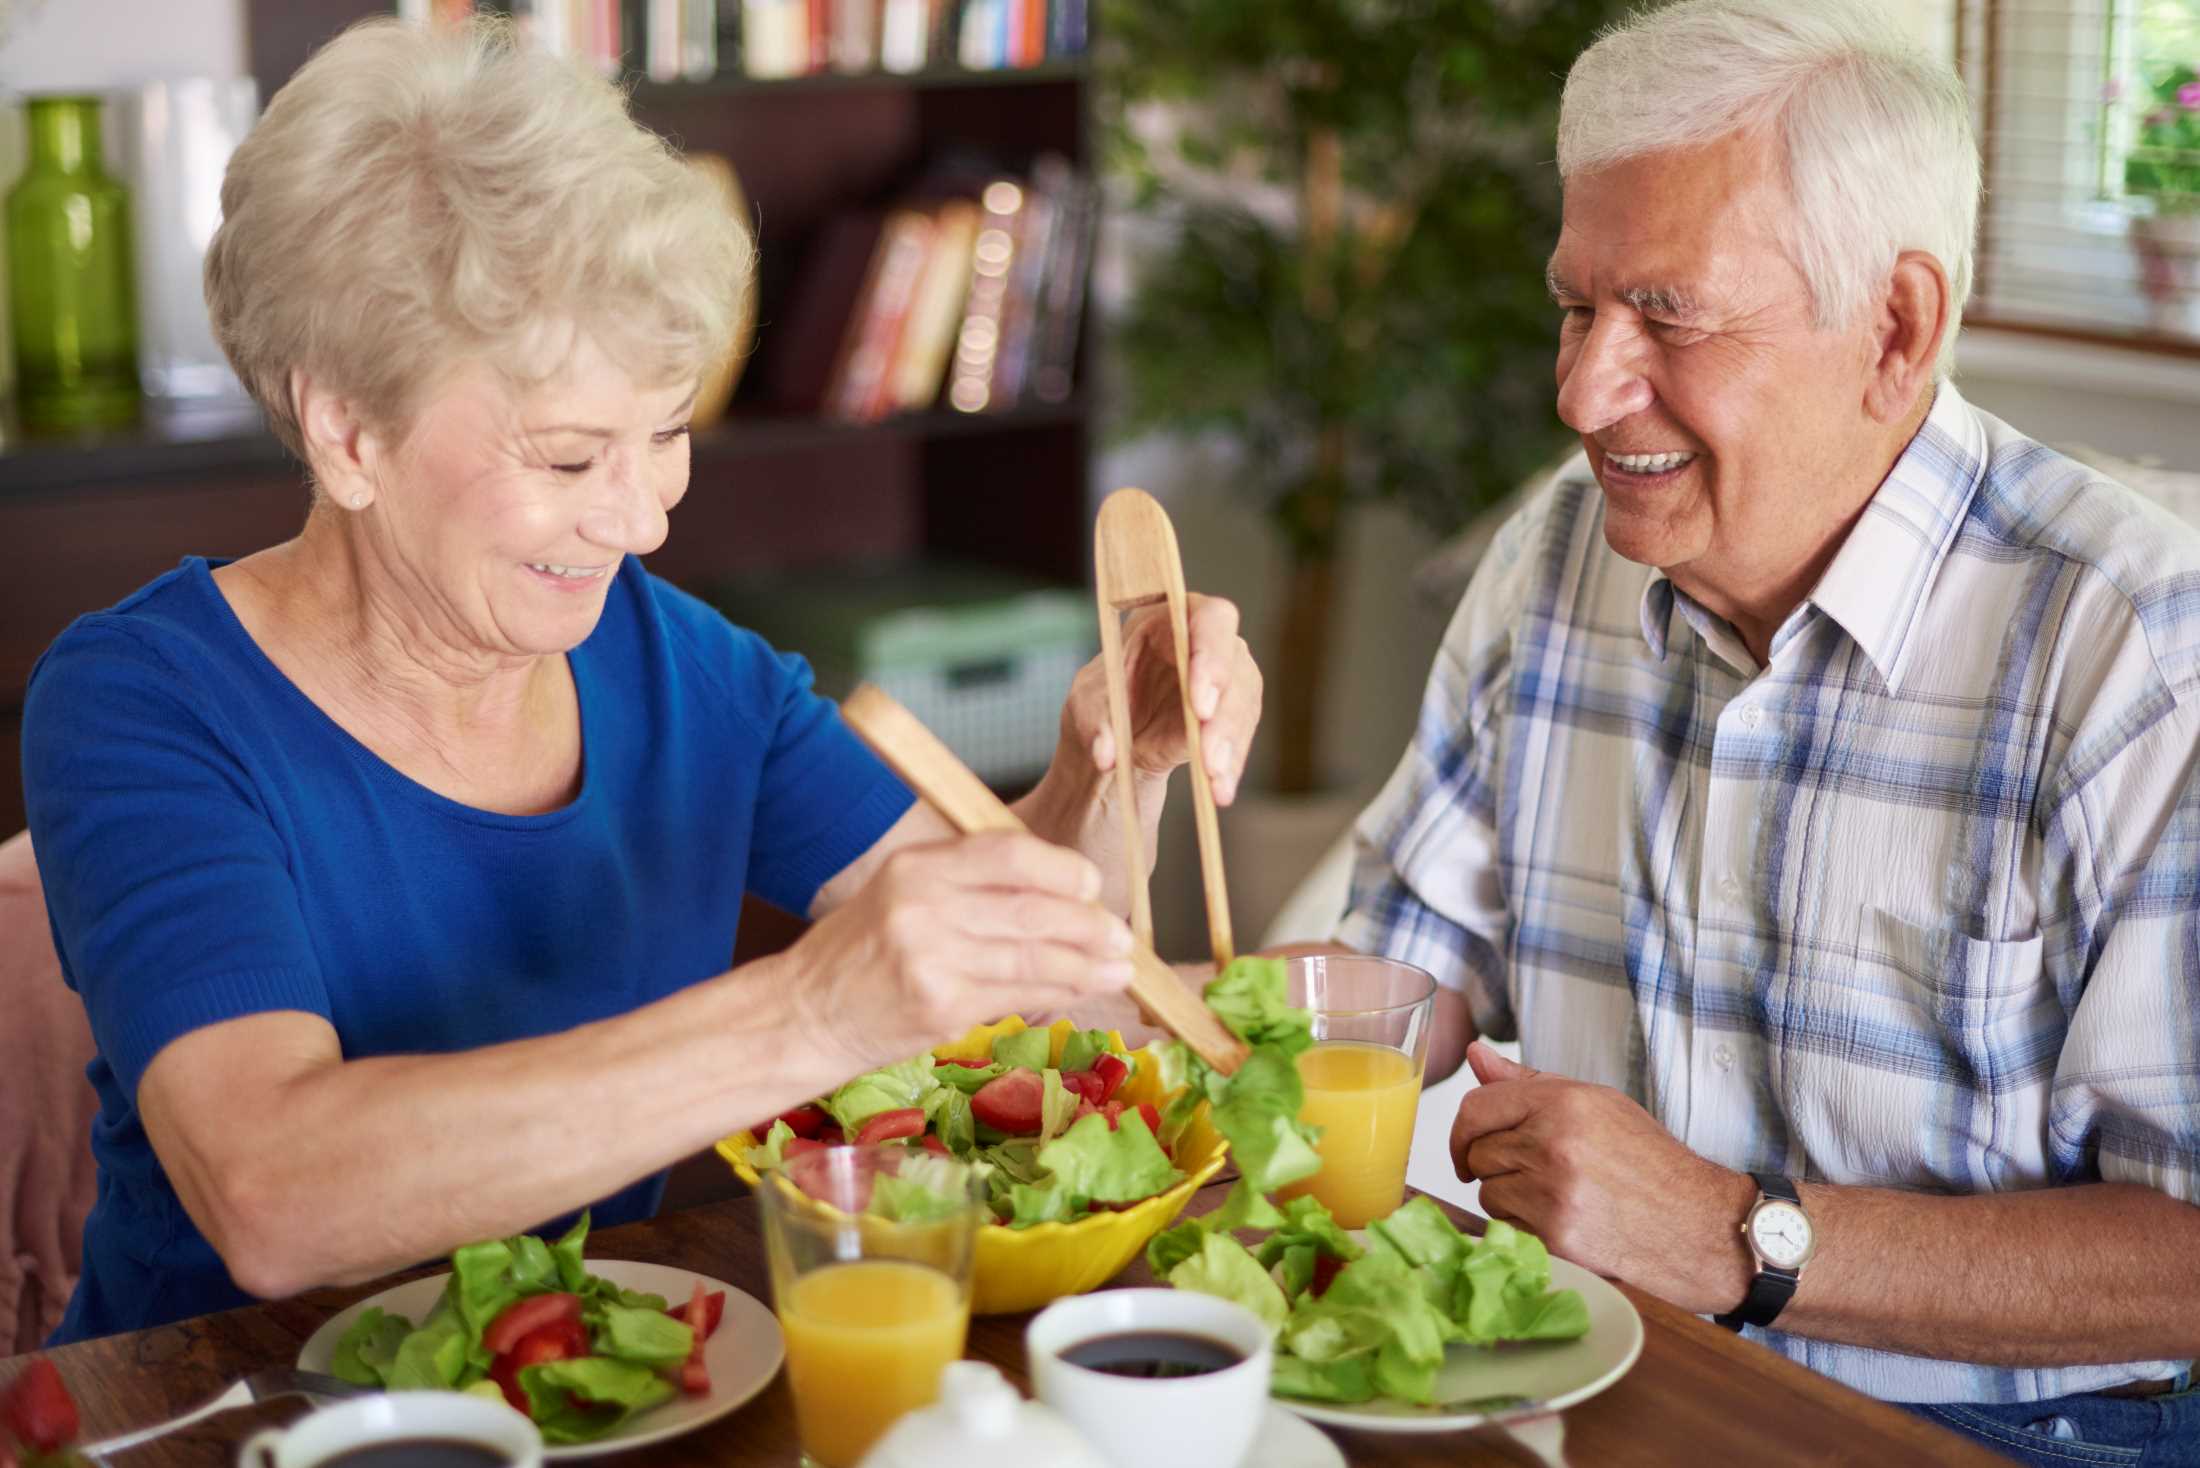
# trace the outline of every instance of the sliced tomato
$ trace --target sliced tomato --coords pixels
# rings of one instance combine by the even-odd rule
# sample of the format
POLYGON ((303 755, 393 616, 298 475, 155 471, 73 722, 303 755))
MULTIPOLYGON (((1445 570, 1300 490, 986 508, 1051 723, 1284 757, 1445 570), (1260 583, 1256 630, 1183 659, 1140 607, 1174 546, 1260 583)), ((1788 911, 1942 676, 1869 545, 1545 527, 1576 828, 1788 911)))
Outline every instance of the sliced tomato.
POLYGON ((1097 1103, 1104 1103, 1112 1098, 1128 1077, 1130 1068, 1124 1059, 1112 1053, 1102 1053, 1095 1060, 1091 1069, 1087 1074, 1098 1081, 1100 1085, 1099 1093, 1091 1097, 1097 1103))
POLYGON ((54 1453, 75 1437, 79 1429, 78 1409, 55 1365, 45 1357, 33 1358, 0 1395, 0 1426, 5 1426, 14 1436, 36 1453, 54 1453))
MULTIPOLYGON (((705 1298, 706 1314, 702 1336, 706 1339, 713 1335, 722 1321, 725 1304, 725 1293, 721 1291, 712 1291, 705 1298)), ((688 1306, 666 1308, 665 1315, 692 1325, 688 1312, 688 1306)))
POLYGON ((510 1354, 496 1356, 489 1368, 487 1377, 496 1383, 502 1391, 507 1402, 513 1409, 525 1415, 531 1415, 531 1401, 517 1380, 518 1368, 510 1354))
POLYGON ((819 1137, 832 1118, 821 1106, 812 1103, 793 1108, 781 1114, 777 1119, 786 1123, 796 1137, 809 1139, 819 1137))
POLYGON ((971 1106, 974 1119, 1001 1132, 1013 1135, 1035 1134, 1041 1130, 1044 1104, 1044 1082, 1039 1073, 1026 1067, 1017 1067, 989 1081, 971 1096, 971 1106))
POLYGON ((1109 1129, 1113 1131, 1118 1129, 1119 1120, 1125 1109, 1124 1103, 1116 1101, 1108 1101, 1098 1109, 1106 1119, 1109 1129))
POLYGON ((1158 1138, 1160 1119, 1157 1107, 1151 1102, 1138 1102, 1134 1107, 1146 1124, 1148 1131, 1158 1138))
POLYGON ((1099 1093, 1102 1088, 1099 1078, 1091 1072, 1062 1073, 1060 1080, 1065 1089, 1085 1100, 1097 1103, 1102 1099, 1099 1093))
POLYGON ((955 1059, 937 1060, 935 1064, 945 1064, 974 1069, 982 1069, 987 1068, 993 1063, 989 1060, 954 1058, 955 1059))
POLYGON ((836 1123, 828 1124, 816 1139, 827 1146, 838 1146, 846 1144, 846 1136, 842 1128, 836 1123))
POLYGON ((483 1333, 481 1344, 492 1353, 499 1354, 513 1350, 519 1341, 544 1325, 563 1320, 579 1321, 582 1311, 582 1301, 576 1293, 551 1293, 523 1298, 502 1311, 483 1333))
POLYGON ((859 1146, 917 1136, 923 1132, 925 1123, 925 1112, 919 1107, 907 1107, 881 1112, 864 1121, 858 1130, 855 1140, 859 1146))
POLYGON ((715 1296, 715 1314, 713 1308, 713 1297, 706 1294, 702 1282, 697 1279, 686 1309, 686 1320, 694 1334, 690 1356, 680 1369, 679 1376, 683 1391, 691 1395, 706 1395, 711 1388, 704 1354, 704 1344, 722 1314, 723 1306, 723 1292, 715 1296))
POLYGON ((821 1139, 808 1139, 796 1137, 789 1140, 782 1148, 782 1158, 799 1156, 809 1152, 822 1151, 830 1144, 821 1139))
POLYGON ((942 1155, 952 1155, 951 1150, 937 1134, 927 1133, 921 1138, 921 1145, 927 1150, 942 1155))
POLYGON ((584 1325, 579 1319, 551 1321, 518 1340, 509 1353, 516 1368, 562 1360, 575 1359, 589 1354, 589 1343, 584 1325))
POLYGON ((1319 1297, 1324 1293, 1343 1266, 1344 1261, 1326 1253, 1316 1253, 1313 1270, 1308 1288, 1312 1295, 1319 1297))

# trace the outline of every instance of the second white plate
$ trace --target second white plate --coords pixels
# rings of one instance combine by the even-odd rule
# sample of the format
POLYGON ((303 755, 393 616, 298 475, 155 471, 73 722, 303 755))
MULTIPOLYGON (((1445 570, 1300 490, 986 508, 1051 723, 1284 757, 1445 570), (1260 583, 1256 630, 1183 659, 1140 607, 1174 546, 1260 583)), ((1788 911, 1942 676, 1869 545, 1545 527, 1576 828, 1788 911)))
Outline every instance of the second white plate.
POLYGON ((1604 1279, 1564 1259, 1551 1259, 1551 1288, 1578 1290, 1587 1305, 1590 1323, 1587 1333, 1575 1341, 1507 1344, 1491 1347, 1449 1346, 1435 1384, 1436 1407, 1423 1407, 1387 1398, 1349 1405, 1274 1398, 1276 1405, 1312 1421, 1362 1431, 1430 1433, 1464 1431, 1490 1421, 1492 1399, 1521 1398, 1555 1412, 1595 1395, 1623 1376, 1640 1354, 1644 1338, 1641 1319, 1628 1299, 1604 1279))

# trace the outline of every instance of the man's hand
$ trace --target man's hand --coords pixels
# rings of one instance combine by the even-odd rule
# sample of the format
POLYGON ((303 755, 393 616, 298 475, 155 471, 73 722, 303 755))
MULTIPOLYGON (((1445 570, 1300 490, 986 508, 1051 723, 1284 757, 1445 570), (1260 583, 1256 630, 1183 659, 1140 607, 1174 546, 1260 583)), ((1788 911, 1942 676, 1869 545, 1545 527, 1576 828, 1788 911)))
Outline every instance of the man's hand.
POLYGON ((1719 1313, 1740 1305, 1755 1271, 1737 1229, 1756 1194, 1752 1180, 1691 1153, 1635 1102, 1616 1090, 1537 1071, 1502 1057, 1480 1040, 1466 1054, 1481 1085, 1464 1096, 1450 1136, 1452 1157, 1462 1181, 1480 1180, 1483 1212, 1536 1233, 1553 1253, 1606 1276, 1625 1280, 1696 1313, 1719 1313))

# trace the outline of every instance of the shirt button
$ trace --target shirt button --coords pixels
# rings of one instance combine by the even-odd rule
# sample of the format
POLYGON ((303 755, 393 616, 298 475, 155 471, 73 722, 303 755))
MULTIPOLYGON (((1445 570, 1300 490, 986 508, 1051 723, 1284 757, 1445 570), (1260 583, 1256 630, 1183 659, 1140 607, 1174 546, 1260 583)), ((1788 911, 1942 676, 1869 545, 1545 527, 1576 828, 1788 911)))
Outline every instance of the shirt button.
POLYGON ((1736 878, 1730 874, 1720 879, 1719 890, 1722 897, 1729 903, 1738 903, 1742 896, 1742 887, 1736 878))
POLYGON ((1723 1041, 1717 1044, 1713 1052, 1713 1060, 1718 1069, 1723 1072, 1731 1072, 1735 1059, 1734 1052, 1728 1044, 1723 1041))
POLYGON ((1739 719, 1744 730, 1753 732, 1758 729, 1763 719, 1762 711, 1757 705, 1747 705, 1740 712, 1739 719))

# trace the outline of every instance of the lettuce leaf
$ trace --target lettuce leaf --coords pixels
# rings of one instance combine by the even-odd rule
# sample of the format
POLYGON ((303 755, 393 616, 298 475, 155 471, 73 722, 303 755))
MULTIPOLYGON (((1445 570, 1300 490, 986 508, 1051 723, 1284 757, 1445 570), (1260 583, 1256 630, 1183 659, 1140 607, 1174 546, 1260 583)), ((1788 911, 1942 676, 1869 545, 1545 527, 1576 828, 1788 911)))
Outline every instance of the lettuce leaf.
POLYGON ((1273 1394, 1301 1399, 1342 1403, 1359 1403, 1371 1400, 1378 1395, 1368 1357, 1349 1357, 1317 1363, 1279 1351, 1273 1358, 1271 1389, 1273 1394))
POLYGON ((674 1366, 687 1360, 694 1343, 694 1331, 686 1323, 672 1319, 660 1309, 636 1308, 614 1303, 602 1306, 601 1322, 593 1333, 592 1346, 595 1355, 652 1367, 674 1366))
POLYGON ((944 1086, 953 1088, 966 1094, 973 1094, 991 1080, 1006 1072, 1010 1068, 995 1061, 983 1067, 973 1067, 947 1063, 936 1064, 933 1077, 944 1086))
POLYGON ((1145 1253, 1148 1267, 1157 1280, 1166 1282, 1174 1269, 1186 1260, 1200 1253, 1208 1230, 1204 1220, 1192 1220, 1169 1228, 1158 1233, 1149 1240, 1145 1253))
MULTIPOLYGON (((974 1117, 968 1095, 954 1086, 943 1084, 926 1095, 923 1104, 928 1122, 943 1144, 958 1157, 968 1154, 976 1146, 974 1117)), ((960 1067, 946 1067, 951 1071, 960 1067)))
POLYGON ((923 1105, 925 1097, 941 1084, 934 1076, 935 1063, 928 1053, 859 1076, 842 1085, 823 1104, 849 1138, 855 1138, 863 1122, 882 1112, 923 1105))
POLYGON ((1576 1291, 1548 1291, 1549 1263, 1547 1250, 1538 1238, 1494 1219, 1482 1238, 1467 1249, 1459 1264, 1449 1311, 1460 1339, 1479 1346, 1502 1340, 1577 1338, 1589 1328, 1586 1304, 1576 1291))
POLYGON ((400 1345, 414 1331, 411 1321, 405 1317, 388 1314, 378 1307, 371 1307, 362 1313, 340 1339, 334 1351, 331 1370, 339 1378, 362 1386, 383 1387, 386 1383, 400 1345))
POLYGON ((1272 1046, 1294 1056, 1314 1044, 1310 1011, 1290 1005, 1286 960, 1239 956, 1204 987, 1204 998, 1224 1024, 1250 1047, 1272 1046))
POLYGON ((1304 1089, 1293 1056, 1268 1045, 1255 1048, 1227 1081, 1223 1099, 1212 1107, 1212 1123, 1230 1142, 1233 1157, 1245 1181, 1258 1192, 1267 1193, 1320 1171, 1320 1158, 1313 1145, 1320 1131, 1298 1120, 1304 1089))
POLYGON ((1010 1215, 1007 1223, 1012 1228, 1024 1228, 1042 1222, 1069 1221, 1074 1213, 1073 1199, 1067 1191, 1057 1187, 1016 1182, 1009 1186, 1010 1215))
POLYGON ((1090 1202, 1125 1203, 1143 1200, 1167 1189, 1181 1176, 1135 1111, 1126 1111, 1112 1131, 1103 1115, 1091 1114, 1075 1122, 1062 1136, 1041 1147, 1037 1160, 1054 1178, 1054 1185, 1078 1199, 1090 1202))
POLYGON ((1344 1267, 1319 1299, 1302 1297, 1292 1309, 1281 1338, 1289 1351, 1303 1360, 1323 1362, 1373 1353, 1373 1381, 1381 1393, 1424 1404, 1432 1401, 1435 1371, 1442 1364, 1445 1342, 1453 1336, 1452 1322, 1429 1299, 1414 1268, 1397 1255, 1373 1253, 1344 1267))
POLYGON ((1042 1146, 1067 1131, 1074 1121, 1083 1098, 1063 1085, 1060 1071, 1049 1068, 1042 1071, 1042 1125, 1038 1140, 1042 1146))
POLYGON ((551 1249, 563 1289, 569 1292, 579 1292, 588 1277, 583 1260, 583 1251, 591 1224, 591 1213, 585 1210, 576 1221, 551 1249))
POLYGON ((675 1393, 672 1384, 647 1366, 595 1356, 528 1366, 518 1371, 518 1382, 530 1401, 531 1413, 546 1443, 575 1443, 597 1439, 637 1413, 665 1401, 675 1393))
POLYGON ((992 1049, 992 1059, 1006 1069, 1020 1066, 1037 1071, 1047 1070, 1051 1057, 1051 1031, 1047 1029, 1028 1029, 996 1037, 992 1049))
POLYGON ((1262 1244, 1257 1256, 1264 1265, 1271 1265, 1289 1249, 1304 1246, 1346 1262, 1360 1259, 1366 1251, 1337 1224, 1325 1206, 1318 1199, 1309 1195, 1295 1198, 1282 1206, 1275 1230, 1262 1244))
POLYGON ((1075 1030, 1068 1036, 1059 1069, 1066 1074, 1089 1070, 1099 1055, 1113 1051, 1107 1030, 1075 1030))
MULTIPOLYGON (((760 1172, 776 1169, 783 1165, 785 1144, 795 1138, 795 1134, 785 1120, 775 1119, 761 1143, 747 1148, 743 1156, 750 1166, 760 1172)), ((578 1288, 570 1284, 567 1288, 578 1288)))
POLYGON ((443 1311, 431 1315, 426 1323, 403 1338, 398 1345, 384 1385, 390 1390, 447 1389, 464 1385, 470 1364, 467 1326, 455 1312, 443 1311))
POLYGON ((1283 1326, 1292 1311, 1277 1283, 1232 1236, 1211 1231, 1203 1234, 1200 1251, 1173 1267, 1167 1281, 1175 1287, 1194 1290, 1230 1300, 1254 1312, 1273 1330, 1283 1326))

